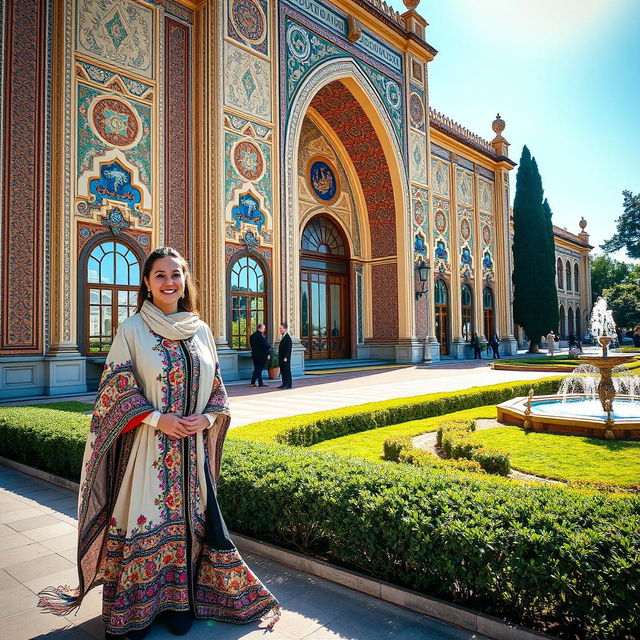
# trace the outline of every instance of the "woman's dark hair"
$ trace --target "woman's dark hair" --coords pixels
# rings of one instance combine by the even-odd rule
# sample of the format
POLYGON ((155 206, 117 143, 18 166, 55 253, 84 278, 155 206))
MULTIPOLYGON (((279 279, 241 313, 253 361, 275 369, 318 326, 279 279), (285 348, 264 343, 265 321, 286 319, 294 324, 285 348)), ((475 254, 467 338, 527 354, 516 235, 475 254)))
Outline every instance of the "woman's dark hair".
POLYGON ((186 260, 177 250, 171 247, 161 247, 154 250, 146 259, 141 276, 140 285, 137 298, 137 312, 140 311, 145 300, 150 299, 150 292, 146 284, 145 279, 149 278, 151 271, 156 260, 167 257, 171 257, 176 258, 179 262, 184 276, 185 284, 184 295, 178 302, 178 311, 197 312, 198 294, 186 260))

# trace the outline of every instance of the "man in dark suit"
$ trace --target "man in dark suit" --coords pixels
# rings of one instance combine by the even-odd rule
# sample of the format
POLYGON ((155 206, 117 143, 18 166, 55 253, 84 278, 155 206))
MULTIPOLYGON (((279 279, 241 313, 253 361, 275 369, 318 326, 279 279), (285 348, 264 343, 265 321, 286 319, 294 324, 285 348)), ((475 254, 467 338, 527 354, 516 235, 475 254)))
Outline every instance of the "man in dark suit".
POLYGON ((262 323, 258 325, 257 329, 250 337, 251 353, 254 367, 251 382, 252 387, 261 386, 266 386, 263 381, 262 376, 262 372, 266 362, 269 357, 270 345, 265 336, 266 327, 262 323))
POLYGON ((292 389, 291 364, 292 341, 288 332, 288 324, 284 321, 280 326, 280 330, 281 340, 279 345, 278 356, 280 366, 282 375, 282 385, 278 388, 287 389, 292 389))

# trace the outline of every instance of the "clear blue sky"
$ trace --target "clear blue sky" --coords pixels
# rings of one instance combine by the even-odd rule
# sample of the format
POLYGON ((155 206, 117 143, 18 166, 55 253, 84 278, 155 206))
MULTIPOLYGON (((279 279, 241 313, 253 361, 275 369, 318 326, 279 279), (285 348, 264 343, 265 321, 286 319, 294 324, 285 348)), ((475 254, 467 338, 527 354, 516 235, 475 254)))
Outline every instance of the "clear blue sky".
MULTIPOLYGON (((554 223, 576 233, 581 215, 587 219, 592 244, 596 247, 613 233, 614 221, 622 213, 622 189, 640 192, 640 0, 423 0, 417 10, 429 23, 425 39, 440 52, 430 66, 430 105, 485 138, 492 139, 491 122, 499 111, 507 125, 503 135, 510 143, 510 157, 517 162, 526 143, 539 164, 545 190, 554 214, 554 223)), ((391 0, 395 10, 406 11, 400 0, 391 0)), ((512 181, 512 199, 515 186, 515 170, 512 181)), ((616 257, 625 258, 621 251, 616 257)))

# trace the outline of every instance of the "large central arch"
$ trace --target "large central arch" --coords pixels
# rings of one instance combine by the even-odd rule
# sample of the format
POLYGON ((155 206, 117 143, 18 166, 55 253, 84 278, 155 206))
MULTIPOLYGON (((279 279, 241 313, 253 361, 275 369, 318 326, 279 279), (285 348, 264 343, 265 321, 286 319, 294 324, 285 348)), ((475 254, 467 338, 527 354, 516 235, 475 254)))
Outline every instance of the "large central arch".
POLYGON ((283 260, 281 277, 282 293, 286 297, 282 304, 283 312, 290 326, 296 332, 300 322, 299 293, 300 288, 298 262, 299 250, 298 171, 298 143, 304 118, 314 98, 325 87, 338 80, 352 94, 372 125, 382 148, 391 179, 395 220, 395 254, 375 256, 378 263, 395 262, 397 274, 397 339, 404 340, 413 338, 415 333, 415 322, 413 310, 413 272, 412 268, 410 202, 407 179, 401 147, 393 132, 393 125, 375 89, 354 61, 350 59, 334 59, 318 66, 302 84, 292 106, 284 138, 283 152, 285 161, 283 193, 283 223, 282 230, 283 260))

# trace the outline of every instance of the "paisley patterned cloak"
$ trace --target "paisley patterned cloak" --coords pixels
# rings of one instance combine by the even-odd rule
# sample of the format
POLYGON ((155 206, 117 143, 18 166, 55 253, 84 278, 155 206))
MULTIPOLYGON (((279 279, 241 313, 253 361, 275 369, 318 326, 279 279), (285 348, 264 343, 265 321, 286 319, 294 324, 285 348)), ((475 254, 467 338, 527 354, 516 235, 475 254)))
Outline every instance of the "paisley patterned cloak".
POLYGON ((248 568, 230 539, 216 499, 216 483, 219 475, 223 444, 229 422, 228 398, 220 374, 213 338, 207 324, 199 322, 191 338, 176 340, 166 338, 152 330, 138 313, 119 326, 102 375, 84 457, 79 502, 78 589, 62 586, 41 591, 39 606, 59 615, 66 615, 79 606, 85 594, 93 587, 103 584, 103 616, 106 632, 125 635, 130 630, 146 628, 162 610, 192 611, 196 618, 243 624, 267 617, 277 620, 279 609, 277 601, 248 568), (216 416, 215 423, 203 432, 184 438, 172 438, 144 422, 154 410, 181 415, 200 413, 216 416))

